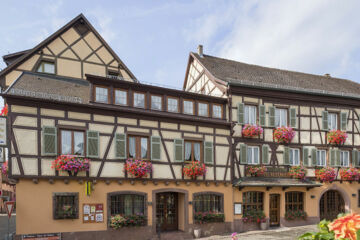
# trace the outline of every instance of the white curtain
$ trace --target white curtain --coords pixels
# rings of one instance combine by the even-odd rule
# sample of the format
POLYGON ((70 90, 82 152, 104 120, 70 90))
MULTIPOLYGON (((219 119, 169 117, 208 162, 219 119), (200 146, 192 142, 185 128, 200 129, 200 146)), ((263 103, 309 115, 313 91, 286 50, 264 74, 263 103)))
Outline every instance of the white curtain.
POLYGON ((191 160, 191 143, 187 142, 185 142, 185 160, 191 160))
POLYGON ((147 138, 141 138, 141 158, 143 159, 147 157, 147 151, 148 147, 147 145, 148 141, 147 138))
POLYGON ((194 155, 195 155, 194 157, 196 161, 200 161, 200 143, 194 143, 194 155))
POLYGON ((131 158, 135 158, 135 139, 134 137, 130 137, 129 140, 129 155, 131 158))

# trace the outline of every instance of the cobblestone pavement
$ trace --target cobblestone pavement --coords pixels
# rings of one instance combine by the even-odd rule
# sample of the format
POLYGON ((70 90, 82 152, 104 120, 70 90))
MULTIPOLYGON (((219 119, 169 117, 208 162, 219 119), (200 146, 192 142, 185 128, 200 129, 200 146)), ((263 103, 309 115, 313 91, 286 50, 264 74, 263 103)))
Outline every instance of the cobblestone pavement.
MULTIPOLYGON (((237 235, 239 240, 296 240, 298 236, 299 236, 306 232, 311 231, 316 231, 317 229, 316 225, 309 225, 305 226, 288 228, 280 228, 263 231, 254 231, 243 233, 241 233, 237 235)), ((229 236, 210 236, 212 237, 202 238, 200 239, 205 240, 228 240, 232 238, 229 236)))

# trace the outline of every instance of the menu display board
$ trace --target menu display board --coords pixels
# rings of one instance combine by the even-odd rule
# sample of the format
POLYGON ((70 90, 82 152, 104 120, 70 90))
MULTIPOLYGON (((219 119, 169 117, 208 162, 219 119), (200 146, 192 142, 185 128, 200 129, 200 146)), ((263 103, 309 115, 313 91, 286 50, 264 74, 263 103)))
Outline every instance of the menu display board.
POLYGON ((104 222, 104 213, 103 204, 83 204, 83 223, 100 223, 104 222))

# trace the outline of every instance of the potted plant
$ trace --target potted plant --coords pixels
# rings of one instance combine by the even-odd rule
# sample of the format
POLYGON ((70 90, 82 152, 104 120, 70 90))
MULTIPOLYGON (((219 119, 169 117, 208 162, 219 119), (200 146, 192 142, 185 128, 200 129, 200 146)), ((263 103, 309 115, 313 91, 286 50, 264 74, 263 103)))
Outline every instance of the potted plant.
POLYGON ((353 168, 352 167, 348 168, 341 168, 339 171, 339 175, 340 173, 341 180, 348 181, 358 181, 360 176, 359 170, 357 168, 353 168))
POLYGON ((287 210, 285 214, 285 219, 288 220, 305 220, 307 216, 307 213, 305 211, 301 210, 287 210))
POLYGON ((141 160, 127 159, 125 164, 124 167, 124 171, 128 173, 134 177, 137 178, 147 177, 148 173, 151 173, 152 171, 152 166, 151 162, 145 161, 146 160, 141 160))
POLYGON ((255 177, 259 177, 264 176, 264 175, 266 171, 266 167, 262 165, 250 165, 246 167, 247 171, 251 176, 255 177))
POLYGON ((86 158, 80 156, 74 155, 61 155, 56 159, 54 160, 51 167, 59 171, 67 171, 69 174, 69 176, 76 176, 78 172, 85 171, 89 171, 90 164, 90 160, 86 158))
POLYGON ((302 180, 305 180, 306 178, 307 169, 303 166, 292 166, 289 171, 289 175, 293 177, 294 178, 302 180))
POLYGON ((183 167, 183 174, 186 176, 191 178, 192 179, 196 179, 197 176, 204 176, 206 173, 206 168, 205 164, 202 163, 198 161, 192 161, 192 162, 188 164, 183 167))
POLYGON ((8 176, 8 161, 7 161, 3 163, 1 167, 1 170, 2 174, 5 174, 3 175, 8 176))
POLYGON ((110 228, 115 229, 119 229, 123 227, 143 226, 146 224, 146 216, 145 216, 142 214, 136 214, 132 215, 114 215, 110 217, 110 228))
POLYGON ((316 169, 315 171, 315 175, 316 179, 317 179, 323 182, 330 182, 330 183, 334 181, 336 177, 335 169, 330 167, 326 167, 324 168, 316 169))
POLYGON ((256 125, 246 124, 242 129, 242 136, 247 138, 256 137, 260 136, 263 132, 263 130, 261 126, 256 125))
POLYGON ((287 126, 285 127, 278 127, 274 130, 273 135, 274 140, 279 143, 283 143, 286 144, 290 143, 293 139, 295 135, 295 130, 294 132, 293 128, 287 126))
POLYGON ((348 137, 346 132, 339 130, 332 130, 327 133, 327 139, 329 144, 336 145, 343 145, 346 141, 347 137, 348 137))
POLYGON ((257 223, 259 224, 261 229, 264 230, 268 229, 267 228, 266 218, 265 213, 261 210, 256 209, 252 209, 250 210, 246 210, 248 211, 244 212, 242 219, 244 223, 257 223))

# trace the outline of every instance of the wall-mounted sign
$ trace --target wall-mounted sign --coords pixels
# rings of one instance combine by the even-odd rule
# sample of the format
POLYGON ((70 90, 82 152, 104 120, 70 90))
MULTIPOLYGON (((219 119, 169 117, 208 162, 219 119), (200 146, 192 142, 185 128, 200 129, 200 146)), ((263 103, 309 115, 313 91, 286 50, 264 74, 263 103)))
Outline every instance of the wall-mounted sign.
POLYGON ((104 222, 104 213, 103 204, 83 204, 83 223, 100 223, 104 222))
POLYGON ((242 203, 234 203, 234 214, 237 215, 241 215, 242 213, 242 203))
POLYGON ((88 181, 86 181, 85 184, 85 190, 86 196, 90 196, 92 191, 92 182, 88 181))
POLYGON ((46 234, 32 234, 22 235, 22 239, 31 240, 61 240, 61 233, 48 233, 46 234))
POLYGON ((0 118, 0 146, 6 146, 7 142, 7 118, 2 116, 0 118))

